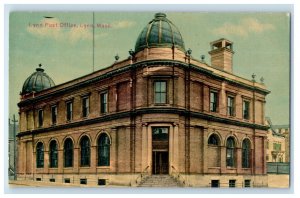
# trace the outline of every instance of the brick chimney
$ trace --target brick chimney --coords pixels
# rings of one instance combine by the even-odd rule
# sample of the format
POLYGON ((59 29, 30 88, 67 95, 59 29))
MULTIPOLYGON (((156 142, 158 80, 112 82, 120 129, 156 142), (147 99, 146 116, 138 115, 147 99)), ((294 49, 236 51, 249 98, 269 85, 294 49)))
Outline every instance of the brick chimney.
POLYGON ((212 66, 223 70, 228 72, 232 73, 232 58, 234 53, 233 48, 233 42, 223 38, 219 39, 210 43, 211 47, 211 51, 209 53, 211 56, 211 64, 212 66))

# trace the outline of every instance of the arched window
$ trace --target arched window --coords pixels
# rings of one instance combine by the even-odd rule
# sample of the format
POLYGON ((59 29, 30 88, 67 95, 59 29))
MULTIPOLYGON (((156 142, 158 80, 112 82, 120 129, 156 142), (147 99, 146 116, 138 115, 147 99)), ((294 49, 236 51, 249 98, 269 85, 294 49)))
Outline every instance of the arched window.
POLYGON ((110 142, 109 138, 107 134, 103 133, 104 134, 101 134, 98 140, 98 166, 109 166, 110 164, 110 142))
POLYGON ((226 165, 229 167, 235 167, 235 142, 233 137, 229 137, 227 140, 226 149, 226 165))
POLYGON ((65 140, 64 145, 64 167, 72 167, 73 165, 73 143, 71 139, 69 138, 65 140))
POLYGON ((57 144, 55 140, 52 140, 50 143, 50 150, 49 154, 50 168, 54 168, 58 167, 58 151, 57 144))
POLYGON ((216 134, 212 134, 209 138, 208 140, 208 144, 211 145, 213 145, 218 146, 219 144, 219 139, 217 135, 216 134))
POLYGON ((81 148, 81 166, 90 166, 90 142, 88 137, 86 136, 84 136, 81 140, 80 144, 81 148))
POLYGON ((42 142, 39 142, 36 147, 36 167, 39 168, 43 168, 44 166, 44 146, 42 142))
POLYGON ((251 144, 249 139, 245 139, 244 141, 243 139, 242 148, 242 168, 250 168, 250 164, 251 148, 251 144))

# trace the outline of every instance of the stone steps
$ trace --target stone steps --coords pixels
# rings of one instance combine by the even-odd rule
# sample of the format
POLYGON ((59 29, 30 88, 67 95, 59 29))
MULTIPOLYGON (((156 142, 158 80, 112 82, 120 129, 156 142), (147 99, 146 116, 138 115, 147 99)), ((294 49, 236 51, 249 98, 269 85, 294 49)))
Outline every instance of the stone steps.
POLYGON ((179 187, 181 186, 174 178, 169 175, 151 175, 153 176, 149 176, 143 179, 140 184, 139 187, 179 187))

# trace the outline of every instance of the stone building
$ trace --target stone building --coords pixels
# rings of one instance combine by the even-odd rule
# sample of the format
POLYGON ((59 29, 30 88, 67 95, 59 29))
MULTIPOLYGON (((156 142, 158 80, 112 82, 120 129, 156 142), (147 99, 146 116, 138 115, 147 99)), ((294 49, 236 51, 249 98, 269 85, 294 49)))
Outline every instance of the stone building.
POLYGON ((67 183, 96 186, 106 184, 136 186, 146 179, 156 175, 169 175, 176 179, 178 183, 184 186, 211 187, 236 187, 263 186, 267 185, 265 150, 268 127, 264 124, 265 97, 269 92, 263 84, 237 76, 232 73, 233 43, 223 38, 210 43, 211 65, 192 57, 192 51, 185 48, 183 39, 177 27, 162 13, 157 13, 141 32, 136 41, 135 50, 130 50, 128 59, 116 61, 113 65, 59 85, 55 85, 50 77, 40 68, 25 81, 19 102, 20 130, 18 137, 18 179, 32 179, 37 181, 67 183))
POLYGON ((267 137, 267 153, 266 158, 267 162, 290 162, 289 157, 290 144, 289 141, 289 126, 287 125, 272 125, 270 118, 266 119, 268 125, 270 126, 267 137))

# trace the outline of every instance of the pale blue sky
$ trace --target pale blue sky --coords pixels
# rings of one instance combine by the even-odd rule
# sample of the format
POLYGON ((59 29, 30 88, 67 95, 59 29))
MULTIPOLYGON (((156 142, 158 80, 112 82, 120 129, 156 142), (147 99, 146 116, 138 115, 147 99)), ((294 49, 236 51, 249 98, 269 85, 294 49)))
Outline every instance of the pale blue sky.
MULTIPOLYGON (((196 12, 192 13, 166 12, 167 16, 179 29, 183 37, 186 49, 191 48, 193 51, 192 55, 199 59, 202 54, 206 55, 206 60, 210 65, 210 58, 208 54, 210 48, 209 43, 223 37, 234 42, 233 73, 250 80, 253 72, 257 75, 257 80, 263 76, 267 87, 272 93, 267 96, 266 115, 271 117, 273 124, 289 124, 289 77, 290 65, 289 61, 290 51, 290 16, 286 13, 230 13, 196 12)), ((14 12, 10 14, 9 47, 9 90, 10 94, 9 105, 10 117, 18 112, 19 93, 22 88, 23 83, 30 74, 34 72, 39 63, 43 64, 46 73, 58 84, 65 82, 92 72, 92 28, 83 28, 77 26, 93 23, 92 12, 14 12), (45 24, 67 23, 67 25, 76 24, 77 28, 65 27, 56 27, 38 28, 31 25, 40 23, 45 24), (56 18, 46 20, 43 16, 51 16, 56 18)), ((119 53, 120 59, 128 58, 128 51, 134 48, 137 37, 147 23, 152 20, 155 12, 95 12, 95 23, 103 25, 108 24, 109 28, 95 28, 95 70, 110 66, 114 61, 114 56, 119 53)))

